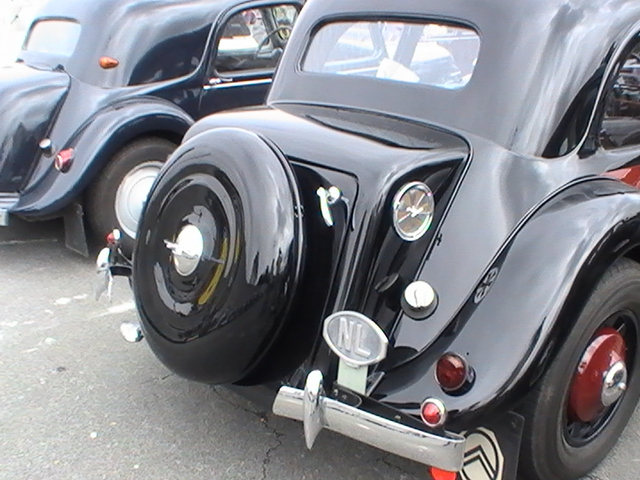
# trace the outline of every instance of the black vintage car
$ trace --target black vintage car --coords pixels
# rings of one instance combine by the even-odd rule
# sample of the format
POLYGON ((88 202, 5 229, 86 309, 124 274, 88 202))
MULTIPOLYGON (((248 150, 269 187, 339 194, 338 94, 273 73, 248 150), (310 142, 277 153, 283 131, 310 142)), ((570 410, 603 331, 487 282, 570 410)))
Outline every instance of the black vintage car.
POLYGON ((160 167, 196 119, 216 111, 262 103, 303 0, 52 0, 45 6, 30 27, 16 63, 0 71, 0 226, 8 224, 11 214, 31 220, 64 216, 68 247, 86 253, 83 217, 85 213, 92 231, 102 237, 116 226, 123 234, 124 247, 131 250, 142 205, 160 167))
POLYGON ((640 3, 635 0, 458 0, 310 0, 298 20, 264 108, 210 116, 196 123, 158 176, 145 209, 131 269, 122 261, 116 242, 100 257, 111 273, 130 274, 141 325, 125 325, 122 332, 132 341, 144 336, 161 361, 183 377, 210 384, 275 385, 272 412, 301 421, 309 448, 323 427, 429 466, 433 479, 512 479, 549 480, 576 479, 593 469, 609 452, 636 407, 640 393, 640 110, 633 73, 640 51, 640 3))

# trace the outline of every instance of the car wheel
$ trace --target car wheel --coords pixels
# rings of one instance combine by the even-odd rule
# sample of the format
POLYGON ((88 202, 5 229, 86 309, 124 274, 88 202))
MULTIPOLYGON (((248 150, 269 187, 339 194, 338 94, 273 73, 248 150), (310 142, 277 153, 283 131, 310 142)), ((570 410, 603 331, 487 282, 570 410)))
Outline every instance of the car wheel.
POLYGON ((94 237, 99 241, 103 241, 106 235, 116 227, 122 232, 122 250, 128 255, 132 252, 141 213, 152 184, 165 161, 176 147, 175 143, 159 138, 145 138, 131 143, 117 153, 108 164, 88 192, 86 203, 89 226, 94 237))
POLYGON ((146 340, 155 353, 170 369, 188 378, 210 384, 241 382, 258 368, 276 340, 291 320, 289 313, 301 275, 304 238, 301 202, 295 175, 287 160, 274 144, 256 134, 245 130, 218 128, 199 134, 177 150, 153 186, 139 229, 133 259, 132 286, 146 340))
POLYGON ((544 376, 525 401, 521 412, 526 417, 521 451, 519 471, 523 477, 532 480, 570 480, 584 476, 601 462, 616 442, 632 415, 640 395, 638 340, 640 329, 640 265, 628 259, 620 259, 607 271, 591 294, 569 336, 544 376))

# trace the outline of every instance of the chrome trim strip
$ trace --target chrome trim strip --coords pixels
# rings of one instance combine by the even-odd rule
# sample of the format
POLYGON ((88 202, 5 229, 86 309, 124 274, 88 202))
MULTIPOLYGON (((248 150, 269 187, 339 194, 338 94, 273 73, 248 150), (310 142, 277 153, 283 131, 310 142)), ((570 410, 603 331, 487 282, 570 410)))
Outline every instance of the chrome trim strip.
POLYGON ((312 431, 316 428, 325 428, 380 449, 423 464, 450 471, 460 471, 463 466, 464 453, 466 440, 463 436, 448 432, 443 435, 425 432, 387 419, 327 397, 316 391, 317 396, 309 395, 309 389, 322 384, 318 380, 319 371, 314 371, 309 376, 314 375, 304 390, 284 386, 280 388, 273 405, 273 412, 278 415, 305 422, 306 418, 313 417, 315 425, 305 426, 305 431, 312 431), (308 401, 314 404, 307 406, 308 401))
POLYGON ((235 82, 235 81, 216 84, 210 85, 204 85, 203 89, 206 91, 214 89, 220 89, 238 87, 253 86, 255 85, 270 84, 272 81, 271 77, 266 79, 248 80, 235 82))

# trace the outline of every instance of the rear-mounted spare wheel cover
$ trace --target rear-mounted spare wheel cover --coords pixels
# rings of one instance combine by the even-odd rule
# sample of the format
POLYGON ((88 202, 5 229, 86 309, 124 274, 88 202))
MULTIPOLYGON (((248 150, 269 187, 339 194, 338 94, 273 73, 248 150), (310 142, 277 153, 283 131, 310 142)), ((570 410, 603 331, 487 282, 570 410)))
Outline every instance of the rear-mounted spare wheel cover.
POLYGON ((154 184, 141 221, 134 258, 133 289, 145 336, 154 352, 168 367, 184 377, 207 383, 227 383, 240 381, 257 365, 277 336, 288 313, 300 274, 304 241, 299 193, 291 167, 275 146, 256 134, 242 129, 215 129, 196 136, 176 151, 154 184))

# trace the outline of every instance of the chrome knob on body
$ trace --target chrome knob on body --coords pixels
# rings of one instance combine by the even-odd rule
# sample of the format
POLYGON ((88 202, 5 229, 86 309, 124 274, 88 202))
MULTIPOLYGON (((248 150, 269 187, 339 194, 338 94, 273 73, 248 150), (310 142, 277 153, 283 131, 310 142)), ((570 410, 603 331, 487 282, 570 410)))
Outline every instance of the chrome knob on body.
POLYGON ((320 207, 321 213, 326 225, 330 227, 334 225, 333 215, 330 207, 339 201, 342 197, 342 193, 338 187, 332 186, 327 189, 323 187, 319 187, 316 192, 320 201, 320 207))
POLYGON ((423 281, 414 281, 407 286, 404 291, 401 300, 402 307, 406 314, 415 319, 420 320, 425 318, 433 313, 437 305, 437 294, 431 285, 423 281))

